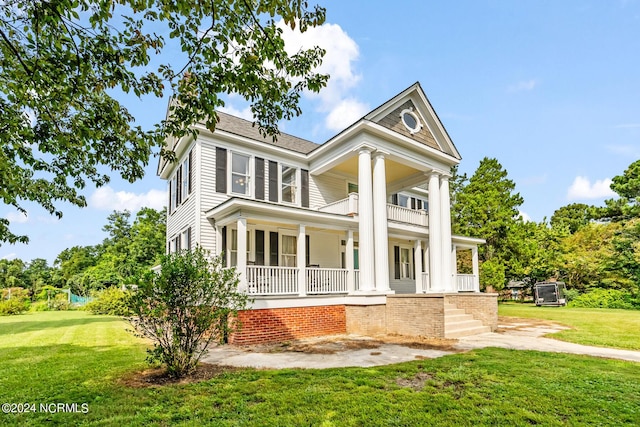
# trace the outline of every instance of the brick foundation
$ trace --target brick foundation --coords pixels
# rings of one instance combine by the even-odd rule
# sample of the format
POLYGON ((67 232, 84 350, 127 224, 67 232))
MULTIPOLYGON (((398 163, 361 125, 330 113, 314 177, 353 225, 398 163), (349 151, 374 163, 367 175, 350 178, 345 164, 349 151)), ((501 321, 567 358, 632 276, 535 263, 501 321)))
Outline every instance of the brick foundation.
POLYGON ((431 337, 444 337, 444 306, 442 297, 432 297, 428 295, 396 295, 387 297, 387 333, 392 334, 408 336, 431 337))
POLYGON ((240 332, 231 336, 230 343, 238 345, 244 345, 286 341, 294 339, 346 333, 346 317, 344 305, 332 305, 330 306, 322 306, 264 309, 247 310, 239 312, 239 319, 242 325, 240 332))
POLYGON ((371 305, 367 306, 349 305, 346 308, 346 329, 349 334, 367 335, 372 336, 386 333, 386 305, 371 305))
POLYGON ((481 321, 486 326, 490 327, 492 331, 496 331, 498 324, 498 311, 497 294, 493 293, 459 293, 457 294, 449 294, 445 296, 445 302, 456 305, 458 309, 463 309, 469 314, 473 315, 474 318, 481 321))

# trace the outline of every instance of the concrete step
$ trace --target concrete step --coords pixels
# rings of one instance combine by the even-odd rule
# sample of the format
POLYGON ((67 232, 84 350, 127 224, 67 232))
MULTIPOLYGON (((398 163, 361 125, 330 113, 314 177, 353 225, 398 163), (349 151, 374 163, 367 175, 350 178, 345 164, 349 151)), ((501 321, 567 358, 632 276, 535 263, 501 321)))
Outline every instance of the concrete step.
POLYGON ((489 326, 480 326, 476 327, 473 327, 465 329, 460 329, 453 331, 449 332, 445 332, 445 338, 453 339, 454 338, 458 338, 486 333, 491 331, 489 326))
POLYGON ((467 315, 466 311, 462 309, 445 309, 444 312, 445 317, 456 315, 467 315))
POLYGON ((448 319, 445 322, 445 334, 450 331, 456 331, 456 330, 472 328, 476 327, 483 326, 482 322, 478 320, 471 318, 467 318, 467 319, 455 321, 456 322, 449 322, 448 319))
POLYGON ((448 315, 449 314, 445 315, 445 324, 454 323, 463 321, 473 319, 473 317, 467 314, 460 314, 448 315))

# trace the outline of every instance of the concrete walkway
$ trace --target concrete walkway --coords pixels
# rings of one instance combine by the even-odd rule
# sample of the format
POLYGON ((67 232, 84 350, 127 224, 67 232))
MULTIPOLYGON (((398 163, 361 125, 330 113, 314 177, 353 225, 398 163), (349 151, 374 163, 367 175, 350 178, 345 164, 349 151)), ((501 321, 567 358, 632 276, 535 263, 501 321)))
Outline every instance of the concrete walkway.
POLYGON ((543 337, 543 335, 559 331, 567 328, 554 324, 536 325, 509 322, 500 325, 498 333, 487 333, 459 339, 446 349, 423 348, 428 346, 420 346, 397 343, 381 342, 367 337, 349 336, 303 340, 298 342, 304 344, 291 351, 286 348, 261 347, 243 348, 228 346, 215 346, 202 358, 202 362, 231 366, 274 369, 295 368, 312 368, 317 369, 343 367, 368 367, 398 363, 420 359, 430 359, 473 349, 492 347, 520 350, 530 350, 587 355, 591 356, 640 362, 640 351, 633 351, 596 347, 574 344, 543 337), (332 343, 340 344, 332 347, 332 343))

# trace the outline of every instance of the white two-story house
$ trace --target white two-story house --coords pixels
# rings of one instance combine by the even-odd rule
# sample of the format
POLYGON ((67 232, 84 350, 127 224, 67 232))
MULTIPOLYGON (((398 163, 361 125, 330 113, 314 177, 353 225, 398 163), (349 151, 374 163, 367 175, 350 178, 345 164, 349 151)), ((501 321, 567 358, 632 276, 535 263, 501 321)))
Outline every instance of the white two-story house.
POLYGON ((172 144, 178 162, 159 162, 158 175, 168 183, 167 247, 170 252, 201 246, 216 255, 223 254, 227 265, 238 268, 241 290, 253 296, 252 309, 240 314, 243 328, 234 338, 235 343, 252 343, 336 333, 393 334, 452 337, 495 329, 497 321, 497 296, 479 292, 477 246, 484 240, 451 235, 449 180, 451 167, 462 159, 419 84, 416 83, 321 145, 283 133, 275 140, 263 138, 251 122, 221 112, 214 133, 201 126, 197 138, 185 137, 172 144), (457 254, 468 250, 466 274, 458 274, 457 254))

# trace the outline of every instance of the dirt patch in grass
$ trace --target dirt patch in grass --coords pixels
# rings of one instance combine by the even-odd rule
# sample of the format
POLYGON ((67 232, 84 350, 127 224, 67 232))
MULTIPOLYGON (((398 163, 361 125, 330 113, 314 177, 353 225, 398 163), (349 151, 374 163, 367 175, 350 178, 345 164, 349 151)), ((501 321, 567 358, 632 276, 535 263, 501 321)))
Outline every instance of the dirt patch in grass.
POLYGON ((340 335, 336 336, 304 339, 272 344, 265 344, 243 347, 243 351, 265 353, 297 352, 311 354, 333 354, 345 351, 367 349, 375 349, 386 344, 393 344, 400 345, 416 349, 435 349, 445 351, 458 351, 455 347, 457 340, 447 339, 412 337, 406 337, 394 335, 390 335, 378 336, 374 338, 366 337, 340 335))
POLYGON ((205 363, 199 363, 194 372, 182 378, 175 378, 168 375, 166 369, 162 368, 151 368, 141 371, 132 372, 124 377, 119 381, 120 384, 131 388, 143 388, 148 387, 181 384, 188 384, 208 380, 219 376, 226 373, 236 371, 240 369, 232 366, 217 365, 205 363))
POLYGON ((557 322, 542 319, 524 318, 505 316, 499 316, 498 321, 498 327, 495 332, 499 333, 503 333, 511 331, 516 331, 527 330, 533 328, 548 328, 561 330, 563 329, 567 329, 568 327, 557 322))
POLYGON ((406 378, 400 378, 396 379, 396 384, 402 387, 409 388, 418 391, 423 390, 424 386, 427 381, 433 379, 433 375, 429 373, 423 372, 419 372, 413 377, 408 379, 406 378))

